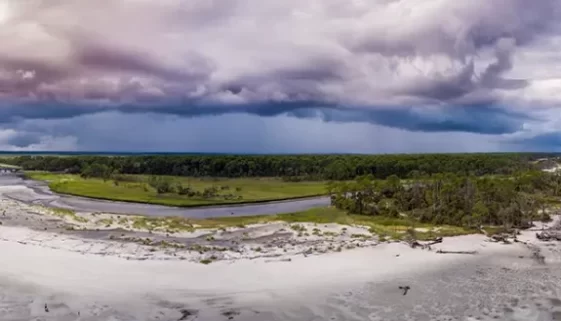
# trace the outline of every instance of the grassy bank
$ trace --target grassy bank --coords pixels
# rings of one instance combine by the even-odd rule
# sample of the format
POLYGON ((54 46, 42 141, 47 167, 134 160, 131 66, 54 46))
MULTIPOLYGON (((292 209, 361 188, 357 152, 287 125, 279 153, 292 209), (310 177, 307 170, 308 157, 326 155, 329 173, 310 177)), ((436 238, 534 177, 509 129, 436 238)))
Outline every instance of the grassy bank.
MULTIPOLYGON (((257 224, 281 221, 294 224, 294 230, 299 227, 298 223, 314 223, 321 224, 336 223, 344 225, 359 225, 369 227, 372 233, 376 234, 383 238, 396 240, 405 238, 413 232, 418 240, 429 239, 440 236, 452 236, 478 233, 477 231, 455 226, 436 226, 429 224, 421 224, 404 218, 389 218, 377 216, 355 215, 348 214, 343 211, 333 208, 317 208, 306 211, 284 214, 261 216, 235 217, 228 217, 209 219, 190 219, 175 217, 134 217, 133 227, 140 229, 168 231, 174 232, 187 231, 203 228, 213 228, 244 227, 251 224, 257 224)), ((308 231, 300 231, 304 234, 308 231)))
POLYGON ((21 167, 14 165, 4 163, 0 163, 0 167, 14 169, 21 169, 21 167))
POLYGON ((27 172, 25 176, 29 178, 48 182, 50 188, 58 193, 102 199, 185 207, 252 203, 300 198, 326 194, 326 182, 286 182, 276 178, 227 179, 178 177, 156 177, 160 179, 169 181, 172 186, 181 186, 193 195, 181 195, 176 192, 160 193, 148 183, 155 178, 141 175, 131 175, 121 176, 119 180, 105 180, 92 178, 86 179, 82 178, 78 175, 64 174, 57 174, 45 172, 27 172))

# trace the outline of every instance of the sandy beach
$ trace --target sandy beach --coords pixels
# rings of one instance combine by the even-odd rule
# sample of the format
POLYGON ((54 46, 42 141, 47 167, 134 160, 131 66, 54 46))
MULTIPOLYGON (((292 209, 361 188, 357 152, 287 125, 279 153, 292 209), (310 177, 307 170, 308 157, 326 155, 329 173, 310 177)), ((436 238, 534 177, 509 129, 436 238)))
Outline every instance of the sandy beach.
POLYGON ((0 321, 561 321, 561 0, 0 0, 0 321))
MULTIPOLYGON (((445 238, 442 243, 433 245, 431 250, 413 249, 406 244, 383 242, 360 226, 302 224, 296 229, 285 223, 250 226, 216 231, 202 230, 170 234, 159 230, 144 234, 123 221, 117 233, 115 227, 120 221, 113 213, 81 213, 59 216, 45 208, 27 204, 0 196, 0 252, 2 256, 0 267, 0 320, 112 320, 116 321, 135 320, 377 320, 559 320, 561 316, 561 256, 558 243, 538 241, 533 230, 522 231, 517 243, 507 244, 491 242, 483 234, 445 238), (475 251, 477 254, 443 254, 438 251, 475 251), (193 246, 171 246, 176 239, 193 246), (115 222, 108 227, 98 224, 109 219, 115 222), (545 263, 535 258, 538 252, 545 257, 545 263), (212 264, 201 264, 208 257, 213 257, 212 264), (310 236, 303 235, 302 229, 310 232, 310 236), (146 236, 154 241, 140 241, 146 236)), ((555 222, 543 227, 553 228, 555 222)))

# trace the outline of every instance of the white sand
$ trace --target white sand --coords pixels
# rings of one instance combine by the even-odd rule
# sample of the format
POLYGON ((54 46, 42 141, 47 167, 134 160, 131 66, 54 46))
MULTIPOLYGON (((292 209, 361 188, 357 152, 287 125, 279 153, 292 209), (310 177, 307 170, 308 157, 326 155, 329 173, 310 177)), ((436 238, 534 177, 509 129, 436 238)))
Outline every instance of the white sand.
MULTIPOLYGON (((478 256, 439 254, 422 250, 414 250, 403 244, 383 244, 375 247, 308 257, 296 257, 290 262, 268 262, 264 260, 240 261, 233 263, 221 262, 205 265, 183 261, 133 261, 111 256, 103 256, 70 252, 62 248, 54 249, 28 244, 22 244, 12 240, 28 237, 30 230, 17 227, 0 227, 0 252, 3 258, 0 267, 0 280, 22 289, 22 295, 32 293, 33 300, 19 316, 23 320, 30 317, 42 317, 46 320, 95 320, 105 312, 122 316, 120 320, 159 320, 158 316, 167 320, 180 317, 180 308, 190 308, 198 310, 199 320, 226 319, 220 315, 229 309, 241 309, 240 313, 246 313, 245 318, 251 317, 251 311, 243 307, 263 307, 277 301, 294 304, 360 285, 365 281, 378 282, 426 273, 443 267, 465 264, 483 256, 500 255, 515 256, 524 251, 523 245, 505 245, 484 242, 484 236, 467 236, 447 238, 444 243, 434 248, 458 250, 478 250, 478 256), (64 307, 57 312, 44 312, 43 301, 54 306, 64 303, 64 307)), ((58 236, 60 243, 66 242, 65 236, 58 236)), ((32 232, 36 235, 50 233, 46 232, 32 232)), ((11 294, 3 293, 5 301, 11 294)), ((0 307, 0 319, 4 320, 0 307)))
POLYGON ((359 247, 370 247, 379 244, 378 237, 370 232, 368 227, 333 224, 314 224, 310 223, 290 224, 283 222, 250 225, 238 228, 234 227, 223 229, 197 229, 193 231, 171 230, 169 226, 161 222, 141 228, 134 225, 139 216, 128 216, 105 213, 60 213, 41 206, 29 205, 0 197, 0 222, 6 226, 23 226, 33 228, 25 231, 6 230, 0 234, 0 239, 55 249, 61 249, 85 254, 108 255, 137 260, 155 259, 160 260, 184 260, 195 262, 211 259, 212 261, 266 258, 273 260, 287 260, 296 255, 315 255, 331 252, 337 252, 359 247))
MULTIPOLYGON (((192 320, 205 321, 228 320, 385 320, 553 320, 561 318, 561 254, 558 242, 541 242, 536 240, 534 231, 524 231, 519 239, 528 244, 516 243, 507 245, 489 242, 481 235, 445 238, 443 243, 432 246, 432 251, 413 249, 403 244, 378 244, 376 237, 354 239, 349 235, 370 233, 362 227, 345 227, 334 224, 323 225, 303 224, 310 235, 288 237, 289 242, 301 242, 291 248, 286 243, 287 252, 277 253, 273 246, 268 254, 279 254, 274 261, 265 255, 259 259, 256 251, 248 250, 231 260, 225 260, 206 265, 189 261, 199 259, 196 253, 184 253, 186 260, 177 259, 179 251, 155 250, 143 245, 81 237, 63 233, 55 228, 66 221, 50 217, 41 209, 10 200, 0 199, 0 209, 7 215, 0 217, 6 224, 0 225, 0 320, 44 320, 69 321, 110 320, 114 321, 165 320, 192 320), (301 251, 313 244, 317 245, 361 243, 364 247, 318 255, 302 255, 301 251), (538 248, 546 258, 546 265, 541 265, 532 258, 532 250, 538 248), (477 255, 437 254, 437 250, 452 251, 477 251, 477 255), (314 227, 322 233, 331 232, 338 235, 326 237, 312 234, 314 227), (412 287, 406 296, 398 287, 406 285, 412 287), (35 230, 19 226, 11 223, 24 223, 33 226, 35 230), (48 231, 36 229, 48 225, 48 231)), ((218 239, 230 240, 244 233, 259 246, 260 239, 270 240, 271 236, 283 229, 290 231, 290 226, 282 223, 246 227, 213 234, 218 239)), ((199 231, 182 237, 204 237, 206 232, 199 231)))
MULTIPOLYGON (((53 285, 58 285, 60 280, 69 279, 70 283, 80 288, 84 286, 105 287, 100 282, 99 277, 108 278, 111 284, 122 286, 125 292, 131 291, 133 284, 140 285, 139 280, 146 278, 169 289, 177 287, 177 277, 181 274, 181 281, 189 284, 189 289, 196 291, 213 291, 234 292, 243 286, 255 291, 267 289, 292 289, 302 287, 337 284, 342 280, 348 282, 365 278, 383 278, 396 274, 405 273, 410 270, 412 265, 422 263, 421 270, 448 263, 454 263, 471 258, 466 255, 445 255, 419 250, 415 250, 403 244, 383 244, 376 247, 308 257, 294 257, 291 262, 267 262, 263 260, 246 260, 233 263, 221 262, 205 265, 188 262, 132 261, 110 256, 105 257, 88 254, 73 253, 62 249, 53 249, 10 241, 11 238, 25 238, 29 233, 25 228, 1 227, 0 232, 1 239, 0 248, 4 256, 0 270, 4 273, 19 273, 33 281, 45 278, 53 279, 53 285), (37 269, 36 264, 26 264, 22 266, 22 262, 40 262, 41 269, 37 269), (159 277, 155 280, 148 276, 155 272, 159 277), (353 273, 340 273, 342 269, 353 273), (90 271, 85 277, 83 271, 90 271), (212 278, 205 278, 212 273, 212 278), (79 278, 80 284, 75 283, 79 278)), ((511 251, 515 246, 506 246, 494 243, 485 243, 482 235, 448 238, 434 249, 477 250, 483 255, 511 251)), ((63 243, 67 241, 64 236, 59 236, 59 242, 63 243)), ((46 235, 49 233, 33 232, 46 235)))

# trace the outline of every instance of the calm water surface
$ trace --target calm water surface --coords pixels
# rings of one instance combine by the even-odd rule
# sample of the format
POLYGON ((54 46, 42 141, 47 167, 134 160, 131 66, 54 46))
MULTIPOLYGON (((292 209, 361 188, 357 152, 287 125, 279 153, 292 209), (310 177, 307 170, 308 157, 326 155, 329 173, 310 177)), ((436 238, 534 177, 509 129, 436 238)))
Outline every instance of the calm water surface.
POLYGON ((118 213, 119 214, 136 214, 154 216, 179 216, 193 218, 200 218, 234 216, 265 215, 272 215, 282 213, 288 213, 307 210, 312 208, 329 206, 330 202, 329 197, 318 197, 303 199, 256 204, 194 208, 181 208, 146 204, 105 201, 53 193, 45 183, 31 180, 25 180, 15 175, 0 175, 0 186, 13 186, 14 190, 3 192, 7 197, 28 203, 40 204, 45 206, 71 209, 77 211, 118 213), (28 188, 14 188, 18 186, 24 186, 28 188))

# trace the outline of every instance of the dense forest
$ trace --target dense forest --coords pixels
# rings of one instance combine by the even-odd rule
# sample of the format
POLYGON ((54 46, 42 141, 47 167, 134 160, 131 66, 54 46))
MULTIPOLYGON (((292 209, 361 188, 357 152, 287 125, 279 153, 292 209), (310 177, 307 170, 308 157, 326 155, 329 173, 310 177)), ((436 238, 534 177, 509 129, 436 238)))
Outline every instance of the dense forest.
MULTIPOLYGON (((539 169, 556 165, 556 161, 543 154, 435 154, 413 155, 287 155, 283 156, 261 155, 218 155, 84 156, 28 156, 6 157, 3 162, 20 166, 27 170, 37 170, 78 174, 85 178, 96 177, 115 180, 118 185, 120 180, 133 179, 122 174, 141 174, 151 176, 148 183, 160 193, 168 193, 174 188, 167 180, 152 175, 164 175, 202 177, 282 177, 287 180, 328 180, 328 190, 332 199, 332 205, 349 213, 393 217, 406 217, 414 222, 457 225, 476 228, 483 225, 513 227, 526 227, 532 220, 548 218, 544 210, 554 201, 561 199, 561 174, 543 172, 539 169)), ((181 193, 190 193, 182 187, 177 189, 181 193)))
POLYGON ((437 174, 428 178, 410 178, 405 185, 397 176, 391 176, 385 180, 378 180, 371 176, 361 177, 352 182, 331 182, 329 186, 333 205, 350 213, 368 215, 380 215, 390 217, 398 217, 405 216, 423 223, 446 224, 473 227, 484 225, 503 225, 507 227, 527 227, 532 220, 547 218, 544 210, 551 202, 561 195, 561 175, 534 171, 527 171, 507 177, 479 177, 451 174, 437 174))
POLYGON ((380 155, 198 155, 108 156, 30 156, 4 157, 3 162, 20 166, 27 170, 38 170, 55 172, 78 173, 104 172, 108 174, 134 174, 209 177, 283 177, 288 180, 346 180, 365 175, 371 175, 377 179, 383 179, 395 175, 400 178, 407 178, 417 175, 426 176, 438 173, 448 173, 479 176, 494 174, 511 174, 521 170, 528 170, 535 166, 530 162, 545 156, 542 154, 454 154, 380 155))

